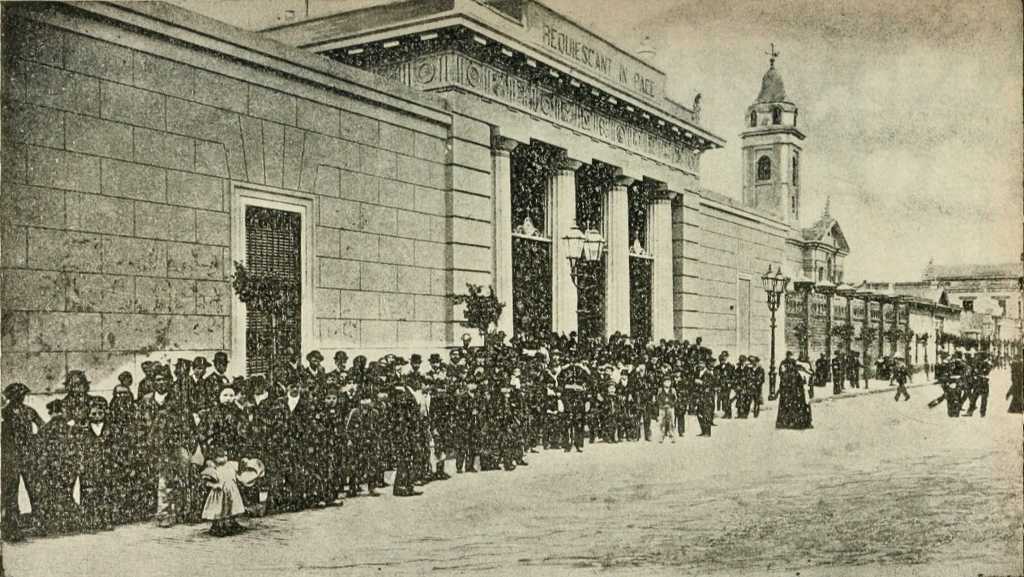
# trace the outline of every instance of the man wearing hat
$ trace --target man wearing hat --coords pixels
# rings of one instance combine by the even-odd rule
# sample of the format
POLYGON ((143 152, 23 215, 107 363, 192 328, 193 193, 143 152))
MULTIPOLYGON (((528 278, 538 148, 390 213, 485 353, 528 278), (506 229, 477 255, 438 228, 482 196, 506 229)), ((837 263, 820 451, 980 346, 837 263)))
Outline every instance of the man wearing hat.
POLYGON ((43 420, 33 408, 24 405, 24 398, 30 391, 23 383, 13 383, 2 390, 6 403, 2 410, 2 445, 0 445, 0 492, 2 492, 2 538, 7 541, 20 541, 23 537, 20 526, 20 514, 18 498, 20 480, 24 480, 24 484, 29 494, 29 502, 34 506, 37 501, 35 491, 37 485, 32 475, 32 464, 38 456, 36 452, 36 433, 44 424, 43 420))
POLYGON ((159 364, 148 360, 141 363, 141 368, 144 375, 143 379, 138 383, 136 399, 140 401, 143 397, 152 392, 153 388, 154 367, 159 364))
POLYGON ((192 373, 182 379, 183 392, 187 401, 189 411, 194 415, 198 415, 206 409, 215 406, 220 389, 219 382, 207 382, 205 375, 206 370, 210 365, 207 359, 202 356, 196 356, 191 363, 192 373))
POLYGON ((307 354, 306 358, 308 366, 301 368, 301 377, 304 382, 307 391, 311 399, 319 399, 326 382, 326 371, 322 365, 324 358, 322 354, 319 350, 314 350, 307 354))
POLYGON ((436 462, 433 477, 436 481, 448 479, 449 475, 445 473, 445 460, 453 451, 452 441, 453 435, 452 395, 450 393, 448 372, 440 354, 432 353, 428 360, 430 367, 425 376, 426 381, 431 392, 429 423, 434 445, 434 454, 436 462))
POLYGON ((170 368, 162 365, 154 371, 154 390, 140 401, 140 414, 146 431, 152 468, 156 477, 156 494, 157 524, 162 527, 171 527, 188 514, 188 478, 190 470, 190 458, 198 445, 195 422, 179 393, 175 391, 171 381, 170 368))
MULTIPOLYGON (((206 408, 213 406, 217 403, 220 391, 226 386, 232 383, 232 379, 226 374, 229 363, 227 353, 220 351, 214 354, 213 371, 204 378, 203 387, 207 395, 207 403, 206 408)), ((237 392, 241 394, 242 390, 237 392)))
POLYGON ((80 424, 85 422, 88 416, 90 395, 88 394, 91 383, 83 370, 71 370, 66 374, 64 386, 66 394, 63 400, 64 413, 69 421, 80 424))
POLYGON ((346 352, 341 349, 334 354, 333 359, 335 367, 331 374, 335 375, 336 380, 339 386, 344 386, 349 384, 349 378, 347 366, 348 360, 348 356, 346 352))
POLYGON ((106 419, 108 403, 103 397, 91 397, 89 405, 88 424, 79 428, 78 441, 75 445, 78 449, 79 477, 83 526, 87 531, 113 530, 114 508, 116 501, 115 467, 125 466, 118 459, 117 451, 119 442, 112 427, 107 426, 106 419))
POLYGON ((711 428, 713 424, 715 397, 715 379, 714 372, 708 368, 705 358, 701 355, 695 359, 695 370, 693 380, 693 387, 696 398, 695 403, 699 427, 701 431, 698 436, 711 437, 711 428))
POLYGON ((732 418, 732 400, 733 392, 736 388, 736 371, 734 366, 728 360, 730 354, 726 351, 722 351, 719 356, 719 362, 714 369, 719 409, 723 410, 723 418, 729 419, 732 418))
POLYGON ((763 390, 765 379, 765 370, 760 364, 760 359, 756 356, 752 356, 747 359, 751 364, 750 374, 752 406, 751 413, 754 418, 758 418, 763 401, 763 390))
POLYGON ((301 358, 299 353, 293 346, 287 346, 283 353, 281 360, 278 361, 278 365, 275 369, 273 382, 274 386, 271 392, 272 397, 278 398, 285 396, 287 390, 291 383, 301 381, 302 379, 302 373, 301 358))
POLYGON ((67 532, 73 528, 77 506, 72 495, 78 472, 73 456, 71 439, 73 428, 65 419, 62 399, 53 399, 46 406, 50 419, 39 429, 38 440, 37 480, 39 484, 38 503, 32 503, 42 534, 57 534, 67 532))

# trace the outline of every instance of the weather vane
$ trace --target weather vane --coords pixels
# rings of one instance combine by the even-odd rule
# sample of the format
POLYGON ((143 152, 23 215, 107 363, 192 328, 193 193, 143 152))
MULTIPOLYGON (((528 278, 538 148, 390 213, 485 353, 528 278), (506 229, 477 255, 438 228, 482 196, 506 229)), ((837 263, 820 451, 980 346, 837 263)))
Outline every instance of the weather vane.
POLYGON ((775 59, 781 54, 775 49, 774 43, 770 43, 771 48, 770 51, 765 53, 770 56, 770 66, 774 66, 775 59))

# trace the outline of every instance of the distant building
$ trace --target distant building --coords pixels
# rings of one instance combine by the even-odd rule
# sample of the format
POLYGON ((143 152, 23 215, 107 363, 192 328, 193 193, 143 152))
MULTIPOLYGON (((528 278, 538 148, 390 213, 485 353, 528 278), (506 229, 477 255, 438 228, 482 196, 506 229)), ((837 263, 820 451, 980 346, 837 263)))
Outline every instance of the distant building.
POLYGON ((1017 262, 992 265, 961 265, 941 266, 930 262, 922 274, 922 281, 943 288, 953 302, 960 305, 965 314, 963 332, 974 336, 1005 340, 1015 340, 1021 338, 1022 300, 1018 282, 1021 274, 1021 266, 1017 262))

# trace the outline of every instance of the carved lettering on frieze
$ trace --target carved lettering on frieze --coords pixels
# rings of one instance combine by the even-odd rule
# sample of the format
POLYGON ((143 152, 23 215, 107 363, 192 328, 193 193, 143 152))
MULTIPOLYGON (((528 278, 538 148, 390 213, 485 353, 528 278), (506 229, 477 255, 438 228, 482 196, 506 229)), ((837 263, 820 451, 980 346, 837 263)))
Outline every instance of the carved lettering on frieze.
POLYGON ((599 139, 694 173, 699 169, 699 153, 680 142, 676 142, 648 129, 626 122, 559 94, 539 84, 510 74, 498 68, 457 53, 444 53, 424 56, 409 62, 393 64, 377 71, 382 75, 422 90, 438 89, 455 85, 530 113, 586 133, 599 139))

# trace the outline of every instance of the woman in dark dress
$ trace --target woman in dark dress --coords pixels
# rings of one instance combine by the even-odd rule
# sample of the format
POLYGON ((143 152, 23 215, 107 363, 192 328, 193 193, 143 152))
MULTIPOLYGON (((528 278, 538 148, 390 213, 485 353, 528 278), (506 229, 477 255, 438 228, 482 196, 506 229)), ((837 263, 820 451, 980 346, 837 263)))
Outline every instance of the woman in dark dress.
POLYGON ((1006 396, 1010 401, 1008 412, 1015 414, 1024 413, 1024 361, 1019 357, 1011 363, 1011 386, 1006 396))
POLYGON ((776 429, 807 429, 812 427, 812 420, 810 407, 807 401, 804 388, 812 372, 806 363, 798 363, 791 358, 787 358, 780 367, 779 407, 778 405, 776 429))

